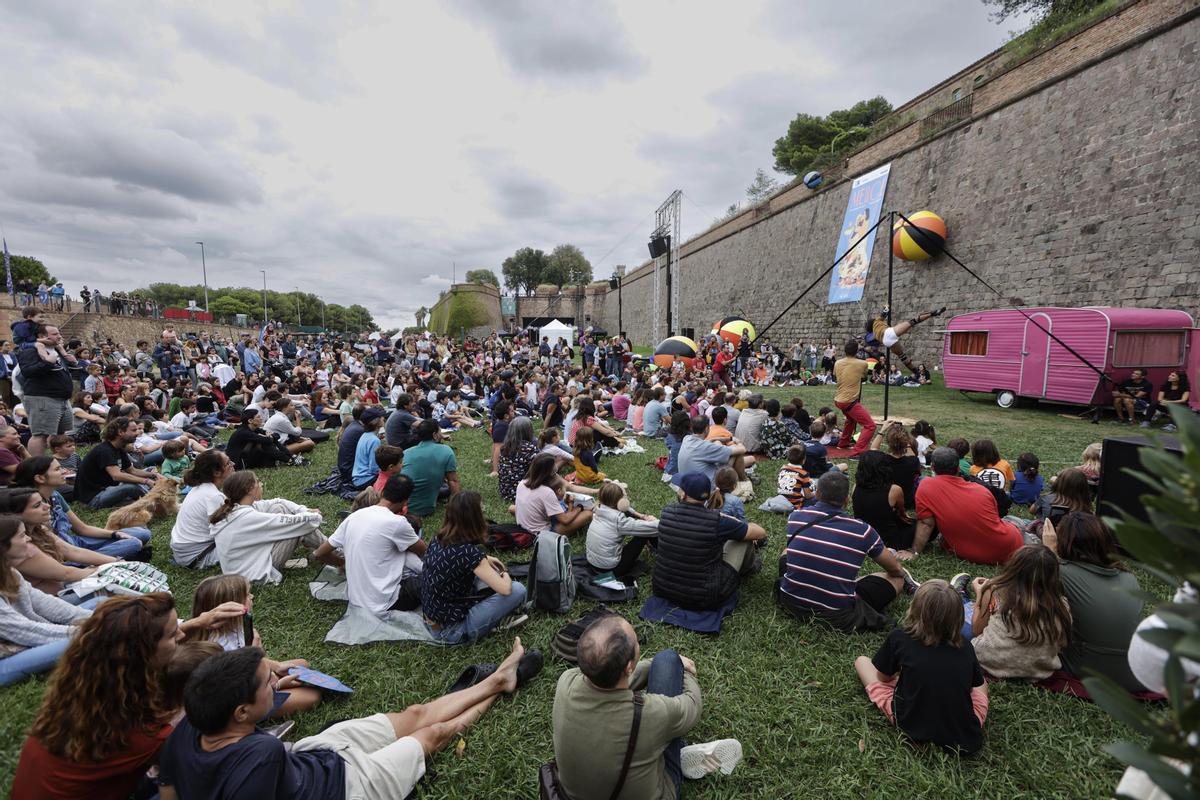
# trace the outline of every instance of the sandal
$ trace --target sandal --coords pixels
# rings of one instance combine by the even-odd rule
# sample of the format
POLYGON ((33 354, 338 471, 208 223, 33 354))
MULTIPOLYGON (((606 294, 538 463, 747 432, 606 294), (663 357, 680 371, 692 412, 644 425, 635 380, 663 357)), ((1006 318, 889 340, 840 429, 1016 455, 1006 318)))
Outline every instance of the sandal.
POLYGON ((494 673, 498 669, 496 664, 487 663, 471 665, 464 669, 456 681, 450 685, 446 693, 451 693, 468 688, 481 682, 494 673))

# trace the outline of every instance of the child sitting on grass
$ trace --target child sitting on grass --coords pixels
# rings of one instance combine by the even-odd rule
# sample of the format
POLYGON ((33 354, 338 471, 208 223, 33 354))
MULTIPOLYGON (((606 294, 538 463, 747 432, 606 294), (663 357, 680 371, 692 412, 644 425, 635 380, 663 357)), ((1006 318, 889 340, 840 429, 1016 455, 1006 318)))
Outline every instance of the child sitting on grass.
POLYGON ((1044 489, 1044 479, 1039 473, 1040 461, 1035 454, 1026 452, 1020 455, 1017 462, 1017 468, 1010 494, 1013 503, 1032 509, 1036 504, 1044 489))
POLYGON ((163 443, 162 450, 164 459, 160 467, 161 474, 182 481, 184 472, 191 466, 191 460, 187 454, 187 443, 180 439, 173 439, 163 443))
POLYGON ((585 485, 595 485, 603 482, 607 476, 599 471, 597 456, 595 450, 595 439, 593 430, 589 427, 580 427, 576 434, 574 450, 575 483, 585 485))
POLYGON ((1024 546, 1014 553, 998 575, 990 579, 972 578, 965 572, 953 577, 950 583, 963 597, 965 620, 962 636, 972 643, 981 668, 997 678, 1045 679, 1061 667, 1060 652, 1066 647, 1073 622, 1061 582, 1058 557, 1049 547, 1038 544, 1024 546), (977 601, 973 602, 966 596, 968 583, 977 601))
POLYGON ((743 521, 747 519, 743 500, 733 494, 738 484, 738 477, 736 471, 730 467, 722 467, 715 473, 715 485, 723 498, 723 502, 720 508, 721 512, 743 521))
POLYGON ((822 408, 819 413, 825 429, 823 434, 819 440, 820 444, 827 446, 831 444, 836 444, 840 437, 840 429, 837 428, 837 412, 826 408, 822 408))
POLYGON ((64 471, 71 473, 71 479, 78 470, 81 459, 76 450, 76 442, 67 434, 56 434, 49 437, 47 442, 54 456, 64 471))
POLYGON ((571 451, 561 445, 561 430, 556 427, 547 427, 539 434, 537 443, 540 454, 546 453, 554 456, 556 463, 556 470, 571 462, 573 457, 571 451))
POLYGON ((1102 443, 1091 443, 1083 451, 1081 459, 1082 463, 1077 467, 1086 475, 1089 488, 1094 498, 1099 486, 1101 473, 1102 443))
POLYGON ((971 446, 968 440, 964 438, 956 438, 950 440, 946 446, 955 451, 959 458, 959 474, 964 478, 970 478, 972 474, 972 466, 971 462, 967 457, 971 450, 971 446))
POLYGON ((797 444, 788 448, 787 453, 788 463, 783 466, 778 474, 777 485, 777 492, 791 503, 794 509, 801 509, 805 502, 813 497, 814 491, 810 477, 804 466, 807 454, 805 446, 797 444))
POLYGON ((960 594, 943 579, 923 582, 914 595, 902 627, 892 630, 874 657, 859 656, 855 661, 855 669, 871 700, 889 720, 915 742, 930 742, 952 752, 971 755, 983 747, 982 727, 987 715, 989 694, 974 649, 963 640, 962 631, 964 620, 963 602, 960 594))
MULTIPOLYGON (((267 658, 266 662, 272 673, 278 678, 274 692, 274 701, 270 716, 284 717, 313 708, 321 702, 320 690, 304 686, 293 676, 287 675, 290 667, 308 667, 308 662, 302 658, 279 662, 267 658)), ((245 609, 245 615, 251 615, 253 608, 253 595, 250 582, 241 575, 216 575, 204 579, 197 586, 193 594, 192 613, 194 618, 227 602, 240 603, 245 609)), ((251 628, 247 640, 246 617, 235 617, 213 628, 199 630, 195 641, 214 641, 226 651, 236 650, 247 646, 263 647, 258 630, 251 628)))
POLYGON ((655 517, 638 513, 629 507, 624 490, 617 483, 608 482, 599 489, 594 515, 587 529, 586 548, 588 564, 596 571, 612 571, 618 579, 623 579, 635 570, 641 553, 646 544, 657 536, 659 522, 655 517))
POLYGON ((372 486, 376 491, 381 492, 388 479, 393 475, 399 473, 403 465, 403 448, 390 445, 379 445, 374 454, 375 461, 379 469, 379 473, 372 486))
POLYGON ((977 439, 973 444, 971 450, 972 465, 971 474, 977 476, 985 470, 997 470, 1002 474, 1005 482, 1004 486, 998 487, 1004 489, 1010 487, 1015 479, 1015 475, 1010 463, 1001 457, 995 443, 990 439, 977 439))

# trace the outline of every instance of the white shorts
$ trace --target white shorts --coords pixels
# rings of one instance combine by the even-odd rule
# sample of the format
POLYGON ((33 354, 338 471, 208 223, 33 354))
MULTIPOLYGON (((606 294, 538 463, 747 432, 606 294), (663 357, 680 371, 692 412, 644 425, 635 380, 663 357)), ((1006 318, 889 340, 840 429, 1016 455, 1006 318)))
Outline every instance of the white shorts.
POLYGON ((294 751, 329 750, 337 753, 345 762, 345 800, 390 800, 406 797, 425 773, 424 747, 414 738, 408 735, 397 740, 392 724, 384 713, 371 716, 339 723, 318 734, 298 741, 293 747, 294 751))
POLYGON ((899 342, 899 337, 892 326, 885 329, 882 339, 882 345, 889 348, 899 342))

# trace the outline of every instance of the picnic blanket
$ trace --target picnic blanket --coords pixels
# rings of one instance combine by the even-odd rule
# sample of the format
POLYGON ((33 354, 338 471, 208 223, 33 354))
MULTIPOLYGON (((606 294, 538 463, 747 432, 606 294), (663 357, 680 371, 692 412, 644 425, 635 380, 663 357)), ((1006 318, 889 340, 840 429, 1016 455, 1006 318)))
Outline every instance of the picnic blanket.
POLYGON ((619 448, 615 448, 605 447, 601 448, 603 454, 617 456, 627 454, 631 454, 646 453, 645 448, 638 444, 635 438, 623 438, 624 444, 619 448))
MULTIPOLYGON (((416 611, 389 611, 382 617, 376 617, 369 610, 349 605, 346 612, 324 637, 326 642, 350 645, 358 645, 381 641, 416 641, 431 644, 440 644, 428 630, 420 613, 416 611)), ((347 602, 346 577, 335 568, 327 564, 309 584, 310 593, 316 600, 347 602)))
POLYGON ((694 610, 682 608, 661 597, 652 595, 646 602, 638 615, 647 622, 658 622, 672 625, 700 633, 719 633, 723 619, 735 609, 739 600, 739 593, 735 592, 722 606, 714 610, 694 610))
POLYGON ((354 500, 359 492, 354 486, 342 481, 339 473, 335 465, 328 477, 319 481, 304 489, 303 493, 311 495, 316 494, 334 494, 345 500, 354 500))

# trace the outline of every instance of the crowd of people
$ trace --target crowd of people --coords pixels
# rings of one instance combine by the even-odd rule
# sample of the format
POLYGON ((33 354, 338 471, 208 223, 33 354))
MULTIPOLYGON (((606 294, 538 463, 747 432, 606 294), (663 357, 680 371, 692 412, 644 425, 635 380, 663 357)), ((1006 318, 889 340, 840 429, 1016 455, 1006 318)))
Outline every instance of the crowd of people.
MULTIPOLYGON (((54 669, 21 755, 12 796, 124 798, 148 780, 162 798, 285 796, 404 797, 423 776, 428 758, 541 670, 542 655, 517 641, 501 665, 473 665, 446 695, 402 711, 342 722, 285 747, 263 723, 312 709, 322 696, 295 676, 304 659, 272 660, 249 620, 255 584, 283 582, 302 552, 344 574, 348 605, 380 620, 414 614, 430 640, 451 646, 523 625, 538 574, 521 581, 487 544, 496 524, 485 516, 481 490, 511 502, 507 527, 532 537, 550 532, 578 544, 590 576, 621 585, 649 573, 650 601, 697 621, 721 620, 754 582, 769 585, 778 608, 799 621, 846 632, 890 630, 879 651, 852 664, 871 702, 909 738, 968 755, 983 748, 989 680, 1019 679, 1086 697, 1081 675, 1106 674, 1138 698, 1156 698, 1163 688, 1132 670, 1142 616, 1136 578, 1121 561, 1111 530, 1095 513, 1099 446, 1088 447, 1079 465, 1045 478, 1033 452, 1007 461, 991 438, 940 440, 931 422, 878 427, 860 401, 868 374, 860 340, 849 340, 837 360, 811 342, 764 357, 810 371, 819 356, 838 387, 833 406, 810 411, 800 395, 784 403, 758 393, 744 348, 713 343, 713 362, 656 370, 635 359, 625 337, 580 342, 581 365, 571 344, 520 334, 462 342, 426 334, 374 340, 264 333, 235 341, 165 329, 158 341, 71 347, 33 306, 14 330, 4 430, 0 434, 0 654, 0 685, 54 669), (71 503, 98 509, 137 501, 166 481, 187 487, 170 531, 170 560, 181 569, 220 570, 198 584, 189 619, 179 619, 170 594, 59 596, 115 561, 161 560, 145 527, 99 528, 82 522, 71 503), (258 470, 302 466, 321 443, 338 452, 331 476, 310 488, 353 500, 329 536, 324 514, 295 498, 265 497, 258 470), (676 499, 651 514, 636 509, 640 489, 611 479, 604 463, 621 458, 631 439, 666 450, 659 466, 676 499), (936 546, 969 563, 1000 566, 992 579, 964 573, 918 582, 907 569, 936 546), (453 440, 489 436, 490 486, 463 486, 453 440), (777 489, 786 519, 775 530, 747 519, 744 499, 764 483, 777 489), (778 562, 764 573, 763 548, 772 536, 783 540, 778 562), (900 624, 887 611, 902 593, 913 597, 900 624)), ((683 780, 732 770, 743 756, 736 738, 689 745, 684 737, 702 717, 702 669, 672 649, 643 660, 636 632, 622 615, 606 613, 580 631, 576 666, 559 675, 552 713, 555 764, 544 777, 568 797, 677 797, 683 780)), ((883 348, 930 315, 875 331, 883 348)))

